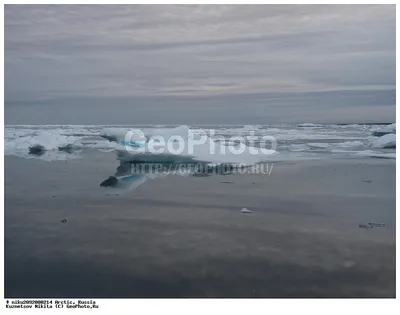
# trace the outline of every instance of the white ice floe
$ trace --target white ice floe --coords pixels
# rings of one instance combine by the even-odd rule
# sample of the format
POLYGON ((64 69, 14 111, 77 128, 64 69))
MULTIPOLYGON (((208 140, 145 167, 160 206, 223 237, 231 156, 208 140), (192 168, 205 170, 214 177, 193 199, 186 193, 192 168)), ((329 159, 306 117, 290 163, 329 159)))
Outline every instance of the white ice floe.
POLYGON ((357 149, 361 149, 365 147, 364 143, 360 141, 348 141, 341 143, 337 144, 338 147, 343 148, 353 149, 353 150, 357 149))
POLYGON ((242 208, 241 211, 241 213, 252 213, 252 211, 246 208, 242 208))
POLYGON ((31 158, 36 157, 29 154, 29 148, 38 145, 44 147, 45 153, 40 156, 41 159, 48 160, 58 159, 63 160, 69 157, 72 158, 76 158, 76 156, 66 154, 63 152, 69 152, 76 151, 82 148, 82 146, 76 137, 63 134, 61 130, 54 130, 50 131, 46 130, 41 130, 23 134, 13 134, 11 139, 6 139, 5 144, 5 155, 14 155, 22 157, 29 157, 31 158))
POLYGON ((396 148, 396 134, 386 134, 386 135, 379 137, 374 138, 370 140, 370 147, 374 149, 385 148, 396 148))
POLYGON ((387 134, 396 133, 396 123, 394 123, 383 127, 373 128, 373 130, 372 135, 377 136, 383 136, 387 134))

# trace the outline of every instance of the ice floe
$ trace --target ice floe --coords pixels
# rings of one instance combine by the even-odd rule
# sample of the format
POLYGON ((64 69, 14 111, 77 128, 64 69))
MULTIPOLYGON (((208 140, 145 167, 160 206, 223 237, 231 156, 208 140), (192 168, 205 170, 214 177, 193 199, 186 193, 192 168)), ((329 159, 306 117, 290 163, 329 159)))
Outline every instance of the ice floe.
POLYGON ((374 149, 385 148, 389 148, 393 149, 396 148, 396 134, 387 134, 380 137, 369 140, 371 141, 370 147, 374 149))

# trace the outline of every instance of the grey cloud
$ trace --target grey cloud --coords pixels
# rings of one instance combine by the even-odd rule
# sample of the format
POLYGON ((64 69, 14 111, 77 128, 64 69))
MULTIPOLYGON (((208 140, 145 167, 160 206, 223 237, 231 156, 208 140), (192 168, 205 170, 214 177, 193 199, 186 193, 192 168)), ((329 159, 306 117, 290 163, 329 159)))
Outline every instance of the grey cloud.
MULTIPOLYGON (((281 120, 304 120, 313 115, 320 120, 343 119, 343 111, 334 118, 327 112, 330 106, 337 106, 332 100, 336 99, 350 109, 363 108, 365 119, 374 118, 378 109, 382 110, 382 119, 392 120, 395 103, 395 5, 389 5, 256 5, 237 6, 207 5, 203 6, 163 5, 51 5, 5 5, 5 82, 6 120, 25 120, 23 112, 11 107, 20 100, 30 104, 51 98, 49 107, 66 106, 63 100, 74 101, 92 99, 85 104, 99 104, 98 108, 106 112, 99 99, 122 99, 112 102, 127 111, 129 98, 132 112, 143 112, 142 106, 155 106, 164 118, 181 106, 183 115, 190 120, 204 108, 213 108, 205 103, 218 104, 223 110, 213 110, 217 120, 237 119, 226 113, 234 107, 238 119, 241 115, 238 106, 245 112, 248 105, 266 118, 273 116, 281 120), (285 117, 290 104, 290 114, 296 112, 301 116, 285 117), (311 104, 304 101, 311 98, 311 104)), ((71 111, 77 110, 74 106, 68 105, 71 111)))

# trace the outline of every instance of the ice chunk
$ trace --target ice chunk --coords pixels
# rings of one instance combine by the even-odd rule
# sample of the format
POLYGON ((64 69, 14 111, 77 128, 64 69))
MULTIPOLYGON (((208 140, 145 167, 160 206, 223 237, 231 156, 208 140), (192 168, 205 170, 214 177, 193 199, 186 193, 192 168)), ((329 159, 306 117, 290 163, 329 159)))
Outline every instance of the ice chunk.
POLYGON ((339 142, 338 147, 352 149, 360 149, 364 147, 365 146, 363 142, 359 141, 345 141, 347 142, 340 143, 339 142))
POLYGON ((252 213, 252 211, 246 208, 242 208, 241 211, 241 213, 252 213))
POLYGON ((371 141, 371 148, 377 149, 382 148, 396 148, 396 134, 387 134, 383 136, 382 137, 376 138, 371 141))
POLYGON ((374 136, 380 137, 385 135, 387 134, 396 133, 396 123, 393 123, 377 130, 374 130, 372 134, 374 136))
POLYGON ((376 227, 385 227, 385 224, 383 223, 368 223, 368 224, 371 228, 376 227))
POLYGON ((43 160, 49 160, 60 159, 73 158, 76 156, 68 155, 68 158, 65 153, 59 151, 59 147, 66 147, 70 144, 78 145, 76 136, 71 136, 64 134, 62 129, 50 130, 52 129, 42 130, 32 129, 27 132, 24 130, 19 135, 18 133, 11 139, 5 143, 5 154, 19 156, 27 158, 39 158, 43 160))

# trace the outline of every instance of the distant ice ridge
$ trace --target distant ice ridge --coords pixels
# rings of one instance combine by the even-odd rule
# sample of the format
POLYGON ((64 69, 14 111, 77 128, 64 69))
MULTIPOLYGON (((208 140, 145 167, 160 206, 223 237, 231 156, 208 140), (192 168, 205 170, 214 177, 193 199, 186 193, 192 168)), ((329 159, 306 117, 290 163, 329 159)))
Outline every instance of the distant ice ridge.
MULTIPOLYGON (((328 158, 334 155, 349 156, 364 150, 383 151, 379 153, 392 153, 395 148, 395 123, 387 126, 362 124, 342 125, 322 125, 306 123, 304 128, 297 125, 282 124, 264 125, 249 125, 193 126, 187 127, 195 134, 200 134, 203 130, 213 130, 215 134, 209 133, 213 143, 230 147, 237 147, 238 141, 231 136, 244 137, 246 145, 251 146, 246 137, 253 135, 260 137, 266 135, 275 137, 278 143, 277 151, 281 154, 268 157, 268 161, 295 160, 314 158, 328 158), (378 131, 380 136, 374 136, 378 131)), ((29 158, 36 158, 46 160, 66 159, 79 157, 82 149, 91 149, 103 152, 123 151, 125 145, 137 145, 137 143, 125 143, 126 132, 136 128, 142 130, 145 136, 145 142, 153 136, 161 134, 165 137, 175 126, 149 125, 137 126, 119 125, 6 125, 4 141, 5 155, 14 155, 29 158), (40 156, 29 155, 29 146, 40 145, 45 147, 45 154, 40 156)), ((181 159, 195 159, 195 156, 181 155, 181 159)), ((244 153, 242 157, 246 163, 248 157, 244 153)), ((176 160, 177 156, 164 157, 176 160)), ((217 153, 216 159, 223 159, 217 153)), ((199 158, 201 153, 194 152, 199 158)))
POLYGON ((301 123, 303 124, 299 124, 298 127, 320 127, 323 125, 311 123, 301 123))
POLYGON ((260 125, 246 125, 242 128, 245 130, 251 130, 249 131, 254 130, 258 130, 262 128, 262 126, 260 125))

